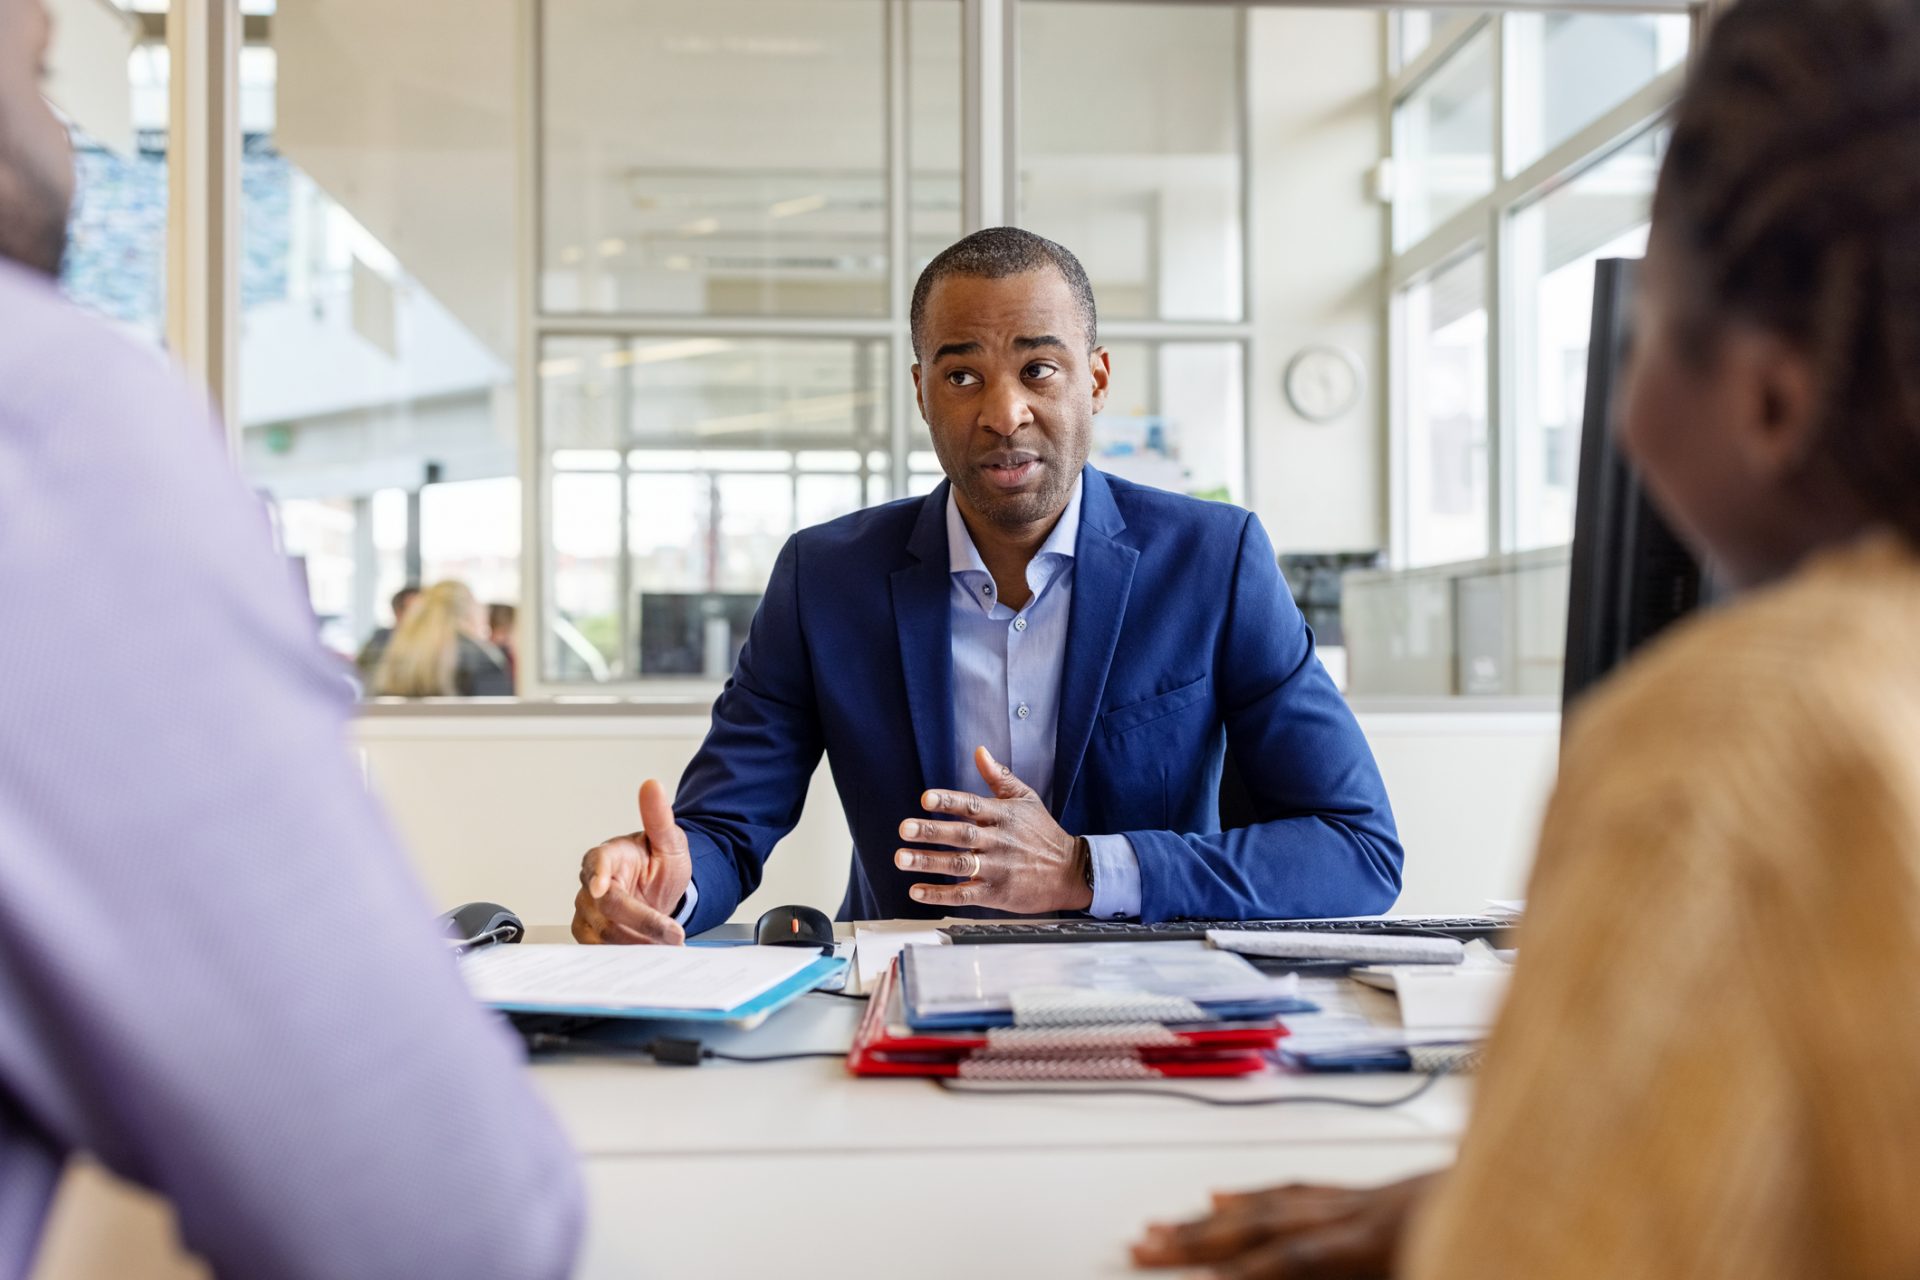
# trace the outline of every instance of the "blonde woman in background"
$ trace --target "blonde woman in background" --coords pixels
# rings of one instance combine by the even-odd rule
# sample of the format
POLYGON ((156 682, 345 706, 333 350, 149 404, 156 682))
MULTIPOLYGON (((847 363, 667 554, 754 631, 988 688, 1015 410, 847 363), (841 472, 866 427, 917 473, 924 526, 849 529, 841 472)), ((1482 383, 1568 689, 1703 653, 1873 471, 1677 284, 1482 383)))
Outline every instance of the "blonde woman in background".
POLYGON ((428 587, 395 631, 374 676, 373 690, 377 695, 406 697, 511 696, 513 686, 505 661, 489 640, 488 615, 465 584, 448 580, 428 587))

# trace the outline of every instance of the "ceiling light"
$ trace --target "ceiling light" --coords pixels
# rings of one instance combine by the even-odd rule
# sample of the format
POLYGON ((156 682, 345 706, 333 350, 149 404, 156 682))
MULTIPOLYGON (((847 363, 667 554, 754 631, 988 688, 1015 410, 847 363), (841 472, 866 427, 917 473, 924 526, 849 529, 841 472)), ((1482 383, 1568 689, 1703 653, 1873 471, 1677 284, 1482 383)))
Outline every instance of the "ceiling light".
POLYGON ((770 216, 777 219, 795 216, 816 211, 825 207, 828 202, 824 195, 814 194, 778 202, 770 206, 769 211, 770 216))
POLYGON ((732 341, 713 338, 697 338, 659 342, 631 349, 609 352, 601 357, 603 367, 613 368, 637 364, 649 364, 694 358, 731 351, 733 347, 732 341))

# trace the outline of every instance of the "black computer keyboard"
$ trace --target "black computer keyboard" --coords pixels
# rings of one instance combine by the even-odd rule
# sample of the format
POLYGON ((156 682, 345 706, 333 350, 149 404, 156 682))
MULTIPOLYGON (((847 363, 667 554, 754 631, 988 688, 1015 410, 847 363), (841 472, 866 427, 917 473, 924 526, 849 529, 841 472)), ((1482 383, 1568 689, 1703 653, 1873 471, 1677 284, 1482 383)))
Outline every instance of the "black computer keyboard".
POLYGON ((1177 920, 1148 924, 1133 921, 1069 920, 986 922, 947 926, 943 931, 954 944, 995 944, 1008 943, 1202 940, 1210 929, 1270 931, 1296 931, 1450 937, 1465 942, 1484 939, 1494 943, 1514 922, 1510 919, 1486 916, 1411 916, 1407 917, 1237 921, 1177 920))

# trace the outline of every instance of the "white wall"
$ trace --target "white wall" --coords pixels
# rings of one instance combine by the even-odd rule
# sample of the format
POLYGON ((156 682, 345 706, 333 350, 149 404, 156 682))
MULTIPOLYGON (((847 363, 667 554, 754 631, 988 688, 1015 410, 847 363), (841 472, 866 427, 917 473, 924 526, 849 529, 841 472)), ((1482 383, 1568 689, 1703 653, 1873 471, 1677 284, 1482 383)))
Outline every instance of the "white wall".
POLYGON ((1381 278, 1385 208, 1369 196, 1369 176, 1381 156, 1380 87, 1384 14, 1349 10, 1255 8, 1249 14, 1251 144, 1256 217, 1252 234, 1257 342, 1250 456, 1254 506, 1281 551, 1371 550, 1385 543, 1386 434, 1383 401, 1381 278), (1284 368, 1302 347, 1333 344, 1357 355, 1366 373, 1363 394, 1350 412, 1330 424, 1310 424, 1293 413, 1282 392, 1284 368))
MULTIPOLYGON (((594 842, 637 827, 637 784, 649 775, 674 784, 707 728, 705 718, 631 715, 479 716, 475 715, 365 717, 355 726, 374 788, 385 800, 436 903, 444 907, 475 899, 501 901, 535 924, 569 920, 580 857, 594 842)), ((1487 898, 1521 897, 1539 815, 1557 763, 1558 717, 1549 713, 1422 713, 1361 715, 1388 786, 1409 856, 1400 910, 1433 912, 1478 909, 1487 898)), ((852 843, 824 766, 817 776, 800 824, 771 857, 764 886, 735 915, 750 920, 772 905, 803 901, 833 912, 843 892, 852 843)))

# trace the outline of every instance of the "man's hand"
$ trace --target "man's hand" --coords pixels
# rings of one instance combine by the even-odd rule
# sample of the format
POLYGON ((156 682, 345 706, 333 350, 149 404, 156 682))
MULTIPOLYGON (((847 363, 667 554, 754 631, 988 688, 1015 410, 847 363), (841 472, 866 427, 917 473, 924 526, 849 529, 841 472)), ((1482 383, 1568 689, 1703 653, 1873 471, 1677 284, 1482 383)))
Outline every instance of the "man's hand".
POLYGON ((1216 1194, 1214 1215, 1191 1223, 1150 1226, 1145 1238, 1132 1247, 1137 1267, 1209 1267, 1207 1274, 1225 1280, 1367 1280, 1389 1276, 1412 1212, 1439 1175, 1430 1174, 1372 1190, 1296 1185, 1245 1194, 1216 1194))
POLYGON ((894 862, 900 869, 963 877, 961 884, 916 883, 908 890, 915 901, 946 906, 980 906, 1028 915, 1086 909, 1093 900, 1076 841, 1057 824, 1037 794, 982 747, 976 751, 975 764, 993 792, 991 799, 963 792, 929 791, 921 799, 926 811, 958 816, 959 821, 906 820, 898 830, 904 840, 965 850, 960 854, 903 848, 896 851, 894 862))
POLYGON ((691 881, 691 856, 685 835, 675 823, 667 795, 660 783, 649 778, 638 792, 642 831, 614 838, 589 850, 583 858, 571 934, 579 943, 654 944, 678 945, 685 941, 685 930, 672 917, 691 881))

